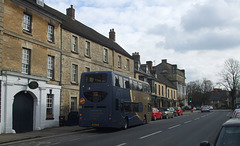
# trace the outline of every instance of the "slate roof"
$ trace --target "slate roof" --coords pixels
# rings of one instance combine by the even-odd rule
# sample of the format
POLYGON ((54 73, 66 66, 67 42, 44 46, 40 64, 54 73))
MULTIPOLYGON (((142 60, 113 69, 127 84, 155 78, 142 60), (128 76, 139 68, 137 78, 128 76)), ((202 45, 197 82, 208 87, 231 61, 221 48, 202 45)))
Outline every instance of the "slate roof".
POLYGON ((227 91, 221 91, 219 92, 212 92, 210 97, 209 100, 210 101, 220 101, 224 100, 224 98, 228 97, 228 95, 227 91))
POLYGON ((36 0, 12 0, 21 3, 27 6, 32 8, 37 11, 42 11, 40 12, 46 13, 61 20, 62 28, 85 38, 99 44, 117 52, 128 57, 132 59, 132 56, 113 40, 108 38, 89 27, 76 20, 73 20, 71 17, 64 14, 52 8, 45 4, 44 7, 42 7, 37 4, 36 5, 36 0))
MULTIPOLYGON (((135 72, 137 72, 143 75, 149 79, 155 80, 159 82, 160 83, 161 83, 167 86, 168 87, 170 87, 174 89, 177 89, 177 87, 172 84, 169 80, 162 75, 160 74, 157 75, 157 78, 155 78, 152 74, 148 74, 144 72, 142 68, 139 69, 141 70, 139 70, 135 68, 135 72)), ((140 66, 145 65, 147 64, 143 64, 140 66)))

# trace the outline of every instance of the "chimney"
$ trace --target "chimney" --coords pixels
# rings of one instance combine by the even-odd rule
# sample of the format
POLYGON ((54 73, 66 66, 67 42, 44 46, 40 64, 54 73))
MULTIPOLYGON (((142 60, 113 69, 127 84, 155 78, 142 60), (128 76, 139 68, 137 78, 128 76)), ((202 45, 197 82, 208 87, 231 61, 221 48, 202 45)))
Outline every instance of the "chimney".
POLYGON ((153 70, 152 61, 147 61, 146 64, 147 64, 149 69, 150 69, 150 72, 154 71, 153 70))
POLYGON ((115 40, 115 33, 114 29, 110 29, 109 35, 109 39, 113 40, 114 42, 115 40))
POLYGON ((72 17, 70 18, 75 19, 75 8, 74 10, 73 5, 71 5, 71 7, 67 9, 66 10, 67 16, 72 17))
POLYGON ((167 59, 162 59, 162 63, 167 63, 167 59))
POLYGON ((134 52, 136 53, 132 53, 132 58, 133 56, 134 61, 140 62, 140 57, 139 52, 134 52))

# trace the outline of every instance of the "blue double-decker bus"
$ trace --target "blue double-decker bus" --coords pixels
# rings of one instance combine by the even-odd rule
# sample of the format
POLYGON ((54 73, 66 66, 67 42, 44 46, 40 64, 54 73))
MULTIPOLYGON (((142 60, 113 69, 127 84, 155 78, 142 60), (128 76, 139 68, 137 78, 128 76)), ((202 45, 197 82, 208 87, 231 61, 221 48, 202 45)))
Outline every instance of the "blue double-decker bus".
POLYGON ((119 128, 123 128, 125 129, 131 126, 147 123, 151 120, 151 104, 150 87, 148 83, 135 79, 113 71, 98 71, 94 72, 88 72, 82 73, 81 80, 80 88, 79 105, 79 126, 88 127, 100 127, 119 128))

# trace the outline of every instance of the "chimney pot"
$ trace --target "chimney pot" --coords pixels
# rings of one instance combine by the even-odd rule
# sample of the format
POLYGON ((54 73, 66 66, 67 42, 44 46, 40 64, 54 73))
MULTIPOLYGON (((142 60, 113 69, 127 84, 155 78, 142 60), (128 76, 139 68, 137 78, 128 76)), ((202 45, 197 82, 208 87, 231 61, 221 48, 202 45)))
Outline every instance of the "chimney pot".
POLYGON ((115 38, 115 32, 113 27, 112 29, 110 29, 109 35, 109 39, 112 39, 113 41, 117 40, 115 38))
POLYGON ((75 19, 75 8, 74 10, 73 5, 71 5, 71 7, 67 9, 66 10, 67 16, 72 17, 70 18, 75 19))
POLYGON ((151 73, 153 70, 152 61, 146 61, 147 64, 149 69, 150 69, 151 73))

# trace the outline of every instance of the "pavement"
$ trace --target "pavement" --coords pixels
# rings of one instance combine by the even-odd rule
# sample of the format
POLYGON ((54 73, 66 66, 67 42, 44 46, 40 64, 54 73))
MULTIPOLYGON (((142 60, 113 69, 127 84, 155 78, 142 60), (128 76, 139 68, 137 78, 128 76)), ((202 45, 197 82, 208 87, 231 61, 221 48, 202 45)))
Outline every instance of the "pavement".
MULTIPOLYGON (((34 131, 23 133, 18 133, 12 134, 14 133, 8 134, 0 134, 0 145, 2 144, 6 145, 7 143, 20 141, 25 140, 35 139, 37 138, 52 137, 58 135, 69 134, 75 132, 82 131, 90 129, 89 127, 79 127, 78 125, 76 126, 70 126, 56 127, 48 128, 41 130, 34 131)), ((189 114, 193 113, 189 111, 185 111, 184 110, 183 115, 189 114)), ((198 111, 193 111, 196 112, 198 111)))
POLYGON ((41 130, 34 131, 22 133, 18 133, 14 134, 15 133, 7 134, 0 134, 0 145, 2 144, 6 144, 11 142, 15 142, 25 140, 35 139, 37 138, 50 137, 58 135, 69 134, 75 132, 91 129, 88 127, 70 126, 64 126, 62 127, 56 127, 48 128, 41 130))

